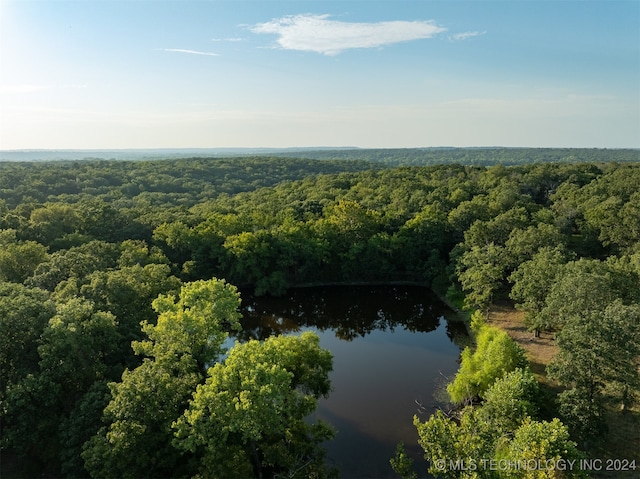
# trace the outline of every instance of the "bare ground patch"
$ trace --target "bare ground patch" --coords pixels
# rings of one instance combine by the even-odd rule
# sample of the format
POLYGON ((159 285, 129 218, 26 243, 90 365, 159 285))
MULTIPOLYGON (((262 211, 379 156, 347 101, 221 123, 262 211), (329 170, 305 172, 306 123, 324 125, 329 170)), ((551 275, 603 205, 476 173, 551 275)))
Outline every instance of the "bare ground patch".
POLYGON ((493 306, 489 313, 488 322, 502 329, 508 333, 512 339, 525 349, 532 371, 538 378, 542 382, 548 386, 552 386, 552 382, 548 380, 545 369, 547 364, 552 360, 558 350, 554 340, 554 334, 547 332, 541 332, 539 337, 534 337, 534 334, 528 330, 523 321, 524 313, 507 304, 499 304, 493 306))

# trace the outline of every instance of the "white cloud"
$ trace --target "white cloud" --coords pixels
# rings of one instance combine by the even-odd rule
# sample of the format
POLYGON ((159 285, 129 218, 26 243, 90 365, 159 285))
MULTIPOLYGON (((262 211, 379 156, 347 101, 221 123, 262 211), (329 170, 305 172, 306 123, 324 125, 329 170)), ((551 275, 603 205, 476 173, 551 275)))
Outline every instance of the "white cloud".
POLYGON ((184 53, 197 55, 214 56, 219 56, 219 54, 210 52, 206 52, 193 50, 185 49, 166 48, 164 49, 159 49, 162 51, 171 52, 184 53))
POLYGON ((481 32, 477 31, 468 31, 470 32, 465 32, 454 34, 449 36, 449 39, 457 41, 462 41, 473 37, 480 36, 486 34, 486 31, 481 32))
POLYGON ((278 34, 277 44, 284 49, 316 52, 327 55, 336 55, 347 49, 378 47, 400 42, 430 38, 447 30, 437 25, 432 21, 389 21, 373 23, 354 23, 330 20, 329 15, 304 14, 282 17, 269 22, 253 25, 250 29, 253 33, 278 34))
POLYGON ((212 38, 211 41, 218 42, 239 42, 243 40, 241 37, 228 37, 226 38, 212 38))

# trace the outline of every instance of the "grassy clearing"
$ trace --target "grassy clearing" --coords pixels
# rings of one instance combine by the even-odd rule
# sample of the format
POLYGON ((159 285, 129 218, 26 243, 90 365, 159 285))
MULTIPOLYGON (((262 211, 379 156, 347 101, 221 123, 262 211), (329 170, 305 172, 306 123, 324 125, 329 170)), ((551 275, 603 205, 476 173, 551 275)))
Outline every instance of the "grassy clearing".
POLYGON ((541 383, 548 386, 555 385, 547 378, 546 371, 546 366, 554 357, 557 351, 557 347, 554 340, 553 333, 543 332, 536 338, 532 332, 528 331, 523 321, 524 317, 524 313, 515 309, 511 306, 507 304, 499 304, 493 306, 489 312, 488 322, 506 331, 519 345, 525 349, 532 371, 541 383))
MULTIPOLYGON (((607 422, 609 429, 609 433, 604 443, 590 452, 590 456, 602 460, 603 468, 607 466, 607 460, 614 460, 620 459, 635 460, 637 469, 633 471, 626 472, 617 470, 601 471, 592 476, 599 478, 625 478, 640 477, 640 392, 633 406, 623 411, 611 408, 607 412, 607 422)), ((528 331, 523 322, 524 313, 515 309, 509 304, 504 303, 493 306, 489 312, 488 322, 506 331, 520 346, 524 348, 531 365, 532 372, 536 375, 542 386, 549 391, 556 393, 560 390, 559 386, 548 378, 546 372, 546 367, 554 357, 557 351, 553 333, 543 332, 536 339, 532 332, 528 331)), ((608 465, 613 467, 616 463, 612 462, 608 465)))

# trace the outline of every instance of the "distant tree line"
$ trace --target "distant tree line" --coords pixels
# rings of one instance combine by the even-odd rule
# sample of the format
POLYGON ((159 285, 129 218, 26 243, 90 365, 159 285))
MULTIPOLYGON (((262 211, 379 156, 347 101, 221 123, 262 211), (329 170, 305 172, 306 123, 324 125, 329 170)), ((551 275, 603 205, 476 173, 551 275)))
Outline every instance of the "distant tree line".
POLYGON ((482 166, 490 166, 500 164, 507 166, 522 165, 536 163, 571 163, 594 162, 633 162, 638 161, 640 153, 639 149, 553 148, 522 148, 488 147, 465 148, 447 147, 431 147, 429 148, 405 148, 363 149, 353 148, 282 152, 275 152, 273 156, 305 158, 323 160, 361 160, 389 166, 426 166, 448 164, 458 164, 482 166))

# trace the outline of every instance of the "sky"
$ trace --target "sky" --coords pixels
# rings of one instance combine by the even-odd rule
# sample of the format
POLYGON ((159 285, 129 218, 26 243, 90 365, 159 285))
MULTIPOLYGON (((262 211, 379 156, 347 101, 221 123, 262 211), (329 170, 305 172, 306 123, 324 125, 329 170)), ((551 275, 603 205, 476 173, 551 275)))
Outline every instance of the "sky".
POLYGON ((640 148, 640 0, 528 0, 390 0, 324 1, 229 0, 225 1, 159 0, 0 0, 0 149, 113 149, 122 148, 323 147, 404 148, 438 146, 480 146, 640 148))

